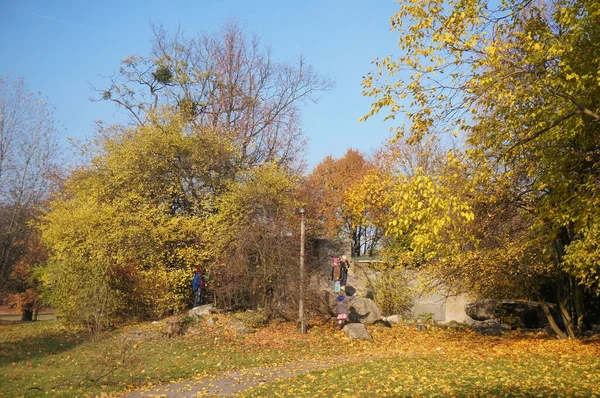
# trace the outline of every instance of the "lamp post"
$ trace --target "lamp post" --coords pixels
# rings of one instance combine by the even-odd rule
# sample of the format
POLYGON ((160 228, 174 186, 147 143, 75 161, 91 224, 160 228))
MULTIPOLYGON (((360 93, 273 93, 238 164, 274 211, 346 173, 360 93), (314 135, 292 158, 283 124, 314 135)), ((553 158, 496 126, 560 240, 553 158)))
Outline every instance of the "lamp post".
POLYGON ((305 209, 301 208, 299 212, 301 216, 300 251, 300 278, 299 301, 299 327, 302 334, 306 333, 306 329, 304 313, 304 268, 305 230, 304 219, 305 209))

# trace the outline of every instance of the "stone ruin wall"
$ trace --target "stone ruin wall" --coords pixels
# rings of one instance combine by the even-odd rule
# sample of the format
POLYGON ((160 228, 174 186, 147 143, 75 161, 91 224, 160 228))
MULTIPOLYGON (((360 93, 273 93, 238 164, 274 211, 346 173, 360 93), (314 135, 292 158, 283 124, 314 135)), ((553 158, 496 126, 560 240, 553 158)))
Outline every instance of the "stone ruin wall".
MULTIPOLYGON (((348 280, 348 286, 356 291, 360 296, 372 297, 372 288, 373 282, 377 277, 377 272, 367 265, 369 263, 353 261, 351 257, 352 240, 348 239, 315 239, 307 245, 307 252, 306 263, 310 277, 309 289, 315 291, 332 291, 334 283, 330 279, 331 267, 333 258, 345 255, 350 259, 351 265, 348 280)), ((472 319, 465 313, 465 307, 470 301, 467 295, 447 296, 442 292, 419 295, 415 299, 411 314, 416 317, 426 314, 430 314, 434 320, 446 322, 451 321, 468 322, 472 319)))
POLYGON ((307 263, 309 270, 310 279, 309 284, 309 288, 316 290, 332 290, 333 283, 329 280, 331 276, 331 271, 332 259, 344 255, 351 259, 351 253, 352 241, 349 239, 315 239, 309 243, 307 250, 307 263))

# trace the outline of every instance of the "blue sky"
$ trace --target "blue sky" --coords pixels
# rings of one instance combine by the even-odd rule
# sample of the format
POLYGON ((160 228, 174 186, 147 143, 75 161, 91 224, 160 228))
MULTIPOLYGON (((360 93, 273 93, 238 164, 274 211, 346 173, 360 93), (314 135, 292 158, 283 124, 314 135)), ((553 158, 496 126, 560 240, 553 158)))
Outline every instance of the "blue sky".
POLYGON ((55 115, 64 127, 64 136, 80 139, 93 136, 95 120, 102 120, 107 124, 121 120, 121 114, 112 104, 88 101, 95 94, 90 86, 103 87, 108 85, 103 77, 116 71, 122 59, 131 54, 148 54, 150 49, 151 23, 162 24, 171 32, 180 25, 188 35, 204 31, 213 31, 227 19, 235 18, 244 25, 249 33, 256 33, 272 47, 276 59, 293 60, 301 53, 319 72, 336 80, 336 89, 322 95, 320 102, 303 106, 303 128, 309 140, 308 163, 314 167, 325 155, 342 156, 350 146, 369 154, 389 137, 389 126, 376 119, 358 124, 358 118, 368 111, 370 101, 361 95, 360 80, 371 68, 370 62, 373 58, 394 52, 397 37, 389 29, 389 18, 398 7, 392 0, 353 1, 325 0, 286 1, 236 0, 158 1, 0 0, 0 76, 8 73, 25 77, 31 90, 41 92, 56 109, 55 115))

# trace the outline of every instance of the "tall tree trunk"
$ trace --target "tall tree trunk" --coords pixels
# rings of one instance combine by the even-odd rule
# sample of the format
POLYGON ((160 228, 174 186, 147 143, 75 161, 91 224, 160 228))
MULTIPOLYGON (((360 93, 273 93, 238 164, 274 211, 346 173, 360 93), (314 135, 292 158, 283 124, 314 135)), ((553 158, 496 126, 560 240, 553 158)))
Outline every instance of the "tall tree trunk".
POLYGON ((353 229, 353 234, 352 257, 359 257, 361 253, 361 247, 362 235, 361 226, 359 226, 353 229))
POLYGON ((572 291, 574 292, 573 297, 573 311, 574 327, 576 335, 579 338, 583 336, 584 326, 585 305, 583 288, 577 281, 573 276, 572 279, 572 291))
POLYGON ((543 310, 553 331, 555 332, 560 339, 565 339, 568 337, 560 328, 555 321, 550 311, 546 302, 542 301, 541 304, 543 310))
POLYGON ((576 335, 575 330, 573 326, 573 319, 571 313, 569 309, 570 305, 569 298, 570 294, 567 287, 566 292, 562 284, 559 282, 559 287, 557 291, 557 296, 558 306, 565 325, 566 330, 568 337, 574 338, 576 335))
MULTIPOLYGON (((584 316, 585 314, 583 289, 574 276, 561 272, 557 282, 557 303, 562 317, 564 321, 567 335, 571 338, 578 338, 582 336, 583 332, 584 316)), ((571 243, 573 234, 570 227, 561 227, 553 245, 555 250, 555 265, 560 271, 566 247, 571 243)))
POLYGON ((372 228, 372 232, 368 241, 365 248, 365 254, 371 257, 373 256, 374 248, 377 242, 377 228, 373 227, 370 228, 372 228))
POLYGON ((24 309, 23 308, 21 321, 33 321, 33 313, 34 313, 33 309, 24 309))

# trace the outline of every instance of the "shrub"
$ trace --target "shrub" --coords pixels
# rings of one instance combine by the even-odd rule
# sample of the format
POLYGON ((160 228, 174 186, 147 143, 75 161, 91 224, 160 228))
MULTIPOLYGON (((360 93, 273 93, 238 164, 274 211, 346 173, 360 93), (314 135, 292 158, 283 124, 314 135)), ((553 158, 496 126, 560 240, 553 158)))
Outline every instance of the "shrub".
POLYGON ((268 315, 265 311, 259 310, 249 310, 241 312, 235 314, 235 318, 236 318, 244 322, 244 324, 253 329, 257 329, 264 326, 268 320, 268 315))
POLYGON ((401 314, 407 314, 411 309, 413 302, 413 291, 409 286, 406 278, 402 271, 397 269, 383 270, 374 284, 374 300, 381 310, 384 315, 401 314))
POLYGON ((148 317, 159 319, 165 316, 180 312, 190 305, 192 301, 191 281, 193 276, 193 271, 188 271, 184 269, 174 269, 170 270, 162 269, 142 270, 137 278, 134 290, 135 294, 130 294, 130 299, 135 299, 138 308, 137 315, 144 317, 148 317))
POLYGON ((86 326, 91 335, 95 335, 109 328, 116 320, 115 315, 119 309, 124 309, 124 302, 122 294, 116 289, 117 281, 114 274, 109 267, 91 267, 81 262, 72 262, 68 268, 61 262, 51 262, 48 265, 46 274, 44 276, 46 288, 43 297, 69 324, 86 326))

